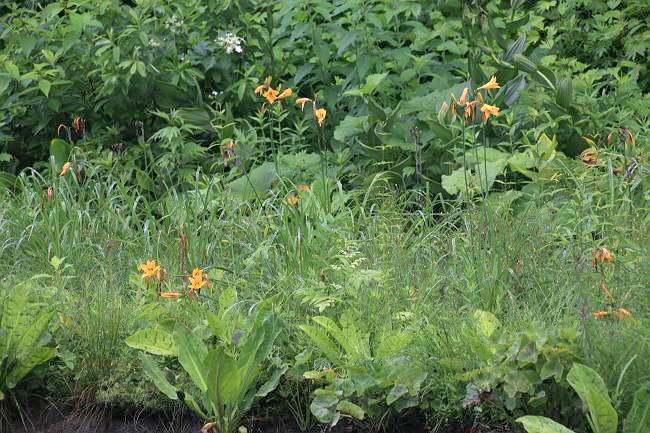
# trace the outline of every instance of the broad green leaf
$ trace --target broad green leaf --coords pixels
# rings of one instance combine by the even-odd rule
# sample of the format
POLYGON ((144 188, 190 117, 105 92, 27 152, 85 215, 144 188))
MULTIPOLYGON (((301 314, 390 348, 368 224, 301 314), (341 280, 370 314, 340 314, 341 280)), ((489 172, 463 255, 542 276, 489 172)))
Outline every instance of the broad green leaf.
POLYGON ((16 366, 6 375, 6 383, 8 388, 11 389, 15 387, 34 367, 51 359, 56 356, 56 351, 54 348, 44 347, 34 347, 25 351, 16 358, 16 366))
POLYGON ((353 355, 356 351, 354 343, 348 336, 344 334, 343 330, 331 319, 327 317, 323 316, 317 316, 312 318, 312 320, 320 325, 339 343, 346 353, 349 356, 353 355))
POLYGON ((587 405, 589 413, 588 419, 592 428, 595 433, 615 433, 617 428, 618 420, 618 416, 616 411, 612 406, 610 402, 607 387, 600 375, 592 369, 579 363, 574 363, 566 378, 569 383, 587 405))
POLYGON ((18 81, 20 80, 20 75, 19 68, 14 63, 9 61, 5 63, 5 69, 9 74, 12 78, 18 81))
POLYGON ((476 328, 479 332, 479 333, 485 337, 490 337, 494 332, 500 325, 499 320, 492 313, 478 309, 474 311, 473 316, 476 322, 475 321, 476 328))
POLYGON ((24 55, 29 56, 34 48, 36 44, 37 40, 33 35, 29 34, 22 34, 19 38, 19 42, 22 51, 24 55))
POLYGON ((283 368, 275 370, 270 379, 265 382, 257 391, 255 395, 257 397, 264 397, 274 390, 277 386, 282 375, 288 370, 288 366, 284 366, 283 368))
POLYGON ((146 353, 140 352, 139 356, 143 363, 143 368, 145 372, 149 377, 157 388, 170 399, 174 400, 178 400, 178 392, 177 388, 170 384, 164 375, 164 374, 154 359, 146 353))
POLYGON ((318 328, 308 325, 299 325, 299 328, 307 334, 313 342, 323 353, 327 359, 333 362, 336 362, 340 360, 340 352, 338 348, 330 338, 318 328))
POLYGON ((645 384, 635 392, 632 406, 624 422, 623 433, 645 433, 650 432, 650 384, 645 384))
POLYGON ((522 424, 528 433, 574 433, 573 431, 554 421, 548 418, 539 416, 525 416, 517 419, 516 421, 522 424))
POLYGON ((0 73, 0 94, 1 96, 8 87, 11 81, 11 77, 7 74, 3 73, 0 73))
POLYGON ((553 376, 555 380, 558 384, 561 381, 564 368, 561 363, 560 358, 558 354, 554 352, 549 352, 551 353, 546 354, 546 360, 542 368, 540 373, 540 377, 543 381, 553 376))
POLYGON ((146 328, 137 331, 132 335, 125 339, 125 343, 130 347, 144 351, 155 355, 174 356, 178 356, 178 349, 174 341, 172 334, 160 328, 146 328))
POLYGON ((49 97, 50 87, 51 89, 51 84, 49 81, 45 79, 41 79, 38 83, 39 88, 43 94, 47 97, 49 97))
POLYGON ((178 349, 178 359, 181 365, 190 376, 198 388, 203 392, 207 392, 207 377, 202 367, 208 352, 206 347, 202 340, 183 325, 178 322, 174 329, 173 339, 178 349))
POLYGON ((413 337, 412 333, 404 331, 398 331, 384 336, 379 343, 375 352, 376 357, 380 359, 386 359, 396 355, 410 343, 413 337))
POLYGON ((365 415, 365 411, 361 407, 347 400, 341 400, 337 405, 337 409, 342 413, 350 415, 359 420, 363 420, 365 415))
POLYGON ((53 314, 52 310, 42 314, 29 322, 29 326, 24 330, 16 346, 16 353, 18 357, 22 356, 22 353, 29 351, 36 345, 41 334, 47 329, 53 314))
POLYGON ((335 128, 334 135, 335 140, 342 142, 344 142, 346 139, 365 132, 365 128, 364 126, 368 119, 368 116, 362 116, 358 117, 347 115, 341 123, 335 128))
POLYGON ((372 94, 380 83, 385 79, 389 72, 384 73, 376 74, 372 74, 367 76, 364 85, 360 87, 351 89, 343 93, 343 96, 368 96, 372 94))
POLYGON ((231 193, 236 197, 243 201, 252 200, 259 196, 260 198, 266 195, 271 186, 277 179, 274 163, 267 161, 256 167, 248 173, 248 176, 243 176, 233 181, 228 184, 231 193))
POLYGON ((64 163, 68 160, 69 152, 69 146, 67 142, 59 138, 53 138, 50 143, 50 155, 54 157, 54 160, 56 165, 56 169, 60 170, 64 163))

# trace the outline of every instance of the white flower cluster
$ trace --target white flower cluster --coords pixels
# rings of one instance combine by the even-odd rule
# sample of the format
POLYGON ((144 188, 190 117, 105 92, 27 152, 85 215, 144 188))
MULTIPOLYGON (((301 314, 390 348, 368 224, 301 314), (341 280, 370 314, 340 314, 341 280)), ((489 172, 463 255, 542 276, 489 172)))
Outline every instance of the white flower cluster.
POLYGON ((242 44, 246 41, 241 37, 236 36, 232 33, 228 32, 223 35, 224 36, 219 36, 216 41, 220 46, 225 48, 227 54, 231 54, 232 52, 241 53, 242 51, 242 44))
POLYGON ((176 15, 171 16, 173 17, 167 19, 165 22, 166 27, 170 30, 175 33, 177 33, 183 25, 185 21, 178 19, 176 15))

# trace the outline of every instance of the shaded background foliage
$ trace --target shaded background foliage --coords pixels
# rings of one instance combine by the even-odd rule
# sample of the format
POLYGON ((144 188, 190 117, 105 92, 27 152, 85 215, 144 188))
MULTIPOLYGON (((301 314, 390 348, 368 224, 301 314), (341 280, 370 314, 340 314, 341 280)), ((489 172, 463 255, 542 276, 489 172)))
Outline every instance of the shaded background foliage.
MULTIPOLYGON (((642 61, 650 43, 646 2, 584 0, 520 1, 384 1, 352 0, 325 2, 288 0, 269 2, 248 1, 148 0, 127 2, 77 1, 6 2, 0 22, 1 59, 4 67, 0 74, 0 140, 4 170, 11 173, 30 165, 41 166, 53 151, 51 142, 60 124, 70 126, 69 133, 58 129, 59 136, 90 158, 105 159, 106 151, 122 156, 121 165, 139 173, 140 186, 149 185, 153 166, 173 185, 189 180, 198 166, 209 172, 221 163, 217 146, 227 139, 255 148, 245 152, 247 168, 270 155, 259 143, 259 127, 248 120, 260 105, 252 91, 267 75, 307 96, 317 95, 329 112, 324 140, 349 182, 367 185, 377 173, 390 173, 393 182, 405 185, 429 184, 433 191, 441 191, 440 177, 458 167, 453 150, 458 141, 448 117, 437 115, 442 104, 467 81, 474 85, 495 71, 500 83, 512 84, 499 100, 514 114, 505 127, 489 130, 494 142, 508 141, 509 152, 525 146, 524 130, 558 137, 558 149, 574 156, 590 145, 582 136, 602 145, 612 128, 640 129, 648 113, 646 64, 642 61), (218 39, 229 33, 243 38, 242 52, 228 52, 218 39), (71 127, 76 117, 83 119, 83 129, 71 127), (417 162, 422 162, 423 173, 415 173, 417 162)), ((292 129, 299 138, 278 145, 287 152, 318 150, 318 139, 314 132, 292 129)))

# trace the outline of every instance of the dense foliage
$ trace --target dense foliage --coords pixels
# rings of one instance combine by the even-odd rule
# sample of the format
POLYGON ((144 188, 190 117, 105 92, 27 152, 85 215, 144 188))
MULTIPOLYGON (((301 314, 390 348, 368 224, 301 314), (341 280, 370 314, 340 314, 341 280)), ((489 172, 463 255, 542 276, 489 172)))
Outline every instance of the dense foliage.
POLYGON ((457 420, 517 426, 518 419, 529 432, 646 432, 650 407, 648 248, 650 82, 645 58, 650 52, 650 7, 645 0, 492 0, 337 0, 326 2, 307 0, 27 0, 0 4, 0 349, 0 424, 15 413, 26 414, 20 403, 34 393, 87 401, 112 409, 168 411, 182 404, 205 421, 204 431, 235 432, 250 412, 290 418, 300 431, 349 419, 372 431, 394 427, 406 419, 424 420, 431 429, 457 420), (38 312, 35 324, 25 321, 26 310, 38 312))

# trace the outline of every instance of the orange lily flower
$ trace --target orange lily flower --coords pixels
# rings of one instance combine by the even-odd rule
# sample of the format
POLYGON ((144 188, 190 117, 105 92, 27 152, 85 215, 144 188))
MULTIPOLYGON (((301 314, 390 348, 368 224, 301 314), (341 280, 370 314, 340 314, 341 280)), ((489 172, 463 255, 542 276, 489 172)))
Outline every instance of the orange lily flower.
POLYGON ((493 75, 489 81, 485 84, 477 89, 478 90, 484 90, 482 89, 488 90, 495 89, 499 89, 500 87, 496 81, 496 77, 493 75))
POLYGON ((267 100, 269 104, 273 104, 277 99, 278 98, 279 92, 272 88, 269 88, 265 93, 264 91, 263 95, 267 100))
POLYGON ((286 203, 290 205, 297 205, 299 202, 299 198, 294 194, 289 194, 285 200, 286 203))
POLYGON ((629 317, 631 317, 631 313, 627 310, 624 308, 619 308, 619 311, 617 315, 619 320, 626 316, 629 317))
POLYGON ((326 109, 320 108, 322 109, 314 109, 314 115, 318 123, 319 127, 322 127, 324 123, 327 113, 326 109))
POLYGON ((287 88, 286 90, 281 93, 278 97, 279 100, 284 99, 292 95, 292 90, 291 88, 287 88))
POLYGON ((71 166, 71 164, 70 162, 66 162, 63 166, 61 172, 60 171, 60 176, 64 176, 69 170, 71 166))
POLYGON ((452 99, 455 103, 456 104, 461 106, 464 105, 466 100, 469 93, 469 88, 466 87, 462 92, 460 97, 457 101, 453 93, 451 95, 452 99))
POLYGON ((198 290, 200 291, 202 287, 206 284, 206 280, 203 279, 203 273, 201 269, 199 268, 195 268, 192 273, 192 275, 189 280, 190 282, 190 286, 189 284, 190 289, 194 290, 198 290))
POLYGON ((607 317, 611 314, 607 311, 599 311, 597 312, 592 314, 592 316, 596 319, 598 319, 602 317, 607 317))
POLYGON ((313 101, 311 99, 304 97, 296 99, 296 103, 299 104, 301 104, 301 110, 304 111, 304 107, 305 103, 313 101))
POLYGON ((613 258, 609 251, 605 248, 602 248, 603 254, 603 260, 605 260, 611 263, 613 262, 613 258))
POLYGON ((300 184, 295 188, 300 192, 305 192, 310 190, 310 185, 308 184, 300 184))
POLYGON ((493 106, 487 104, 483 104, 481 107, 481 111, 483 112, 483 118, 486 123, 490 117, 491 116, 498 116, 500 110, 499 107, 493 106))
POLYGON ((161 297, 170 298, 180 298, 182 295, 182 293, 176 292, 164 292, 160 294, 161 297))
POLYGON ((155 260, 150 260, 145 263, 140 265, 139 267, 143 272, 142 278, 151 278, 155 276, 159 282, 160 280, 160 274, 161 270, 160 266, 156 264, 155 260))

